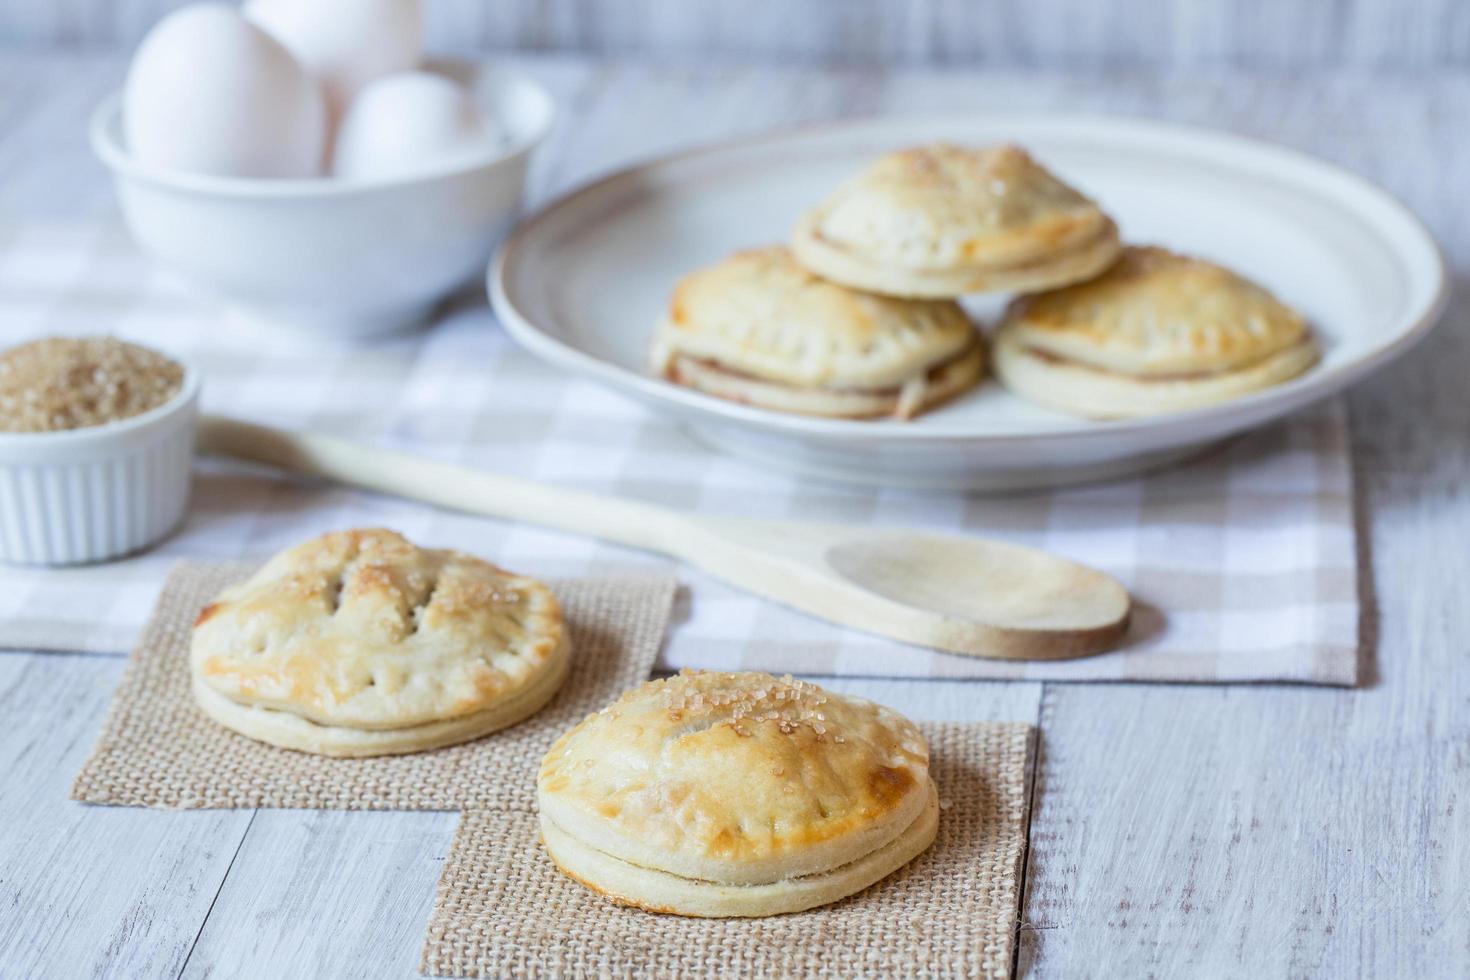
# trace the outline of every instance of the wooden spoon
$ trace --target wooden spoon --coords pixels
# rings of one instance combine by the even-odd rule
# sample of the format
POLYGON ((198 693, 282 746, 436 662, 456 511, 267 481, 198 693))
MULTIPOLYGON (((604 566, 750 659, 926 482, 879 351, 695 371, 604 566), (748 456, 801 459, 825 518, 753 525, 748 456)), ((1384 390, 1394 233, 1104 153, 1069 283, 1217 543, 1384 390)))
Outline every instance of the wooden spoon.
POLYGON ((705 516, 528 481, 366 446, 326 435, 287 432, 221 417, 203 416, 198 433, 199 450, 269 465, 456 510, 535 524, 625 544, 675 557, 735 586, 834 622, 898 640, 962 654, 1003 659, 1061 659, 1099 653, 1115 645, 1126 628, 1131 603, 1125 588, 1103 573, 1041 551, 979 538, 860 526, 705 516))

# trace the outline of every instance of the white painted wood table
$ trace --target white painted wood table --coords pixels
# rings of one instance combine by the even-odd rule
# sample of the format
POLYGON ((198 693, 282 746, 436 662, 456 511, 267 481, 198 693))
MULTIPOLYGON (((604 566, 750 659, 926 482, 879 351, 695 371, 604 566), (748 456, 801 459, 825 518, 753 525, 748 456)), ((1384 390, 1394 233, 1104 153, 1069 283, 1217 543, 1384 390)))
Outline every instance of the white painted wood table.
MULTIPOLYGON (((1043 728, 1018 968, 1027 976, 1470 976, 1470 344, 1470 309, 1462 301, 1432 341, 1351 397, 1365 561, 1371 564, 1369 682, 1363 689, 890 682, 842 683, 925 717, 1027 719, 1043 728)), ((124 662, 117 656, 0 653, 0 976, 413 976, 435 879, 455 820, 453 814, 262 811, 173 813, 83 807, 65 799, 70 780, 90 746, 124 662)), ((525 62, 555 90, 565 117, 534 171, 536 199, 615 164, 677 145, 803 120, 853 114, 1020 107, 1141 113, 1277 139, 1344 163, 1389 186, 1431 223, 1463 281, 1470 266, 1470 75, 1407 77, 1092 76, 815 72, 726 67, 648 67, 543 59, 525 62)), ((0 236, 13 218, 106 216, 111 192, 83 145, 85 114, 123 70, 117 56, 0 53, 0 236)))

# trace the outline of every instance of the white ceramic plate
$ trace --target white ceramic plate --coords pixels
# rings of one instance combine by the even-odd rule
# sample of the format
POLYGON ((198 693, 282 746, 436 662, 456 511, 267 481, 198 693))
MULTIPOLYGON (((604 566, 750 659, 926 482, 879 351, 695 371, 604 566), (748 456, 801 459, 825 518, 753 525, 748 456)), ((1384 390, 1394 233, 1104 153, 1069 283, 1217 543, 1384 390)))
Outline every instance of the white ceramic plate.
MULTIPOLYGON (((1434 325, 1446 300, 1446 275, 1439 249, 1418 220, 1392 197, 1349 172, 1287 149, 1216 133, 1131 119, 1018 115, 926 120, 881 120, 822 126, 683 153, 615 173, 547 205, 513 232, 490 268, 490 288, 497 315, 519 342, 558 366, 596 378, 679 418, 701 437, 724 450, 809 475, 873 484, 934 488, 1001 489, 1054 485, 1120 475, 1187 455, 1213 441, 1268 421, 1345 388, 1404 352, 1434 325), (967 396, 911 422, 825 420, 775 413, 712 398, 648 375, 645 366, 647 341, 677 278, 736 249, 784 240, 796 214, 883 151, 934 140, 968 143, 1019 142, 1068 181, 1099 201, 1119 222, 1126 241, 1157 243, 1222 262, 1254 279, 1306 314, 1324 342, 1322 363, 1295 381, 1221 406, 1155 419, 1111 422, 1080 420, 1030 404, 989 380, 967 396)), ((1005 297, 985 297, 968 304, 983 324, 992 323, 1005 297)))

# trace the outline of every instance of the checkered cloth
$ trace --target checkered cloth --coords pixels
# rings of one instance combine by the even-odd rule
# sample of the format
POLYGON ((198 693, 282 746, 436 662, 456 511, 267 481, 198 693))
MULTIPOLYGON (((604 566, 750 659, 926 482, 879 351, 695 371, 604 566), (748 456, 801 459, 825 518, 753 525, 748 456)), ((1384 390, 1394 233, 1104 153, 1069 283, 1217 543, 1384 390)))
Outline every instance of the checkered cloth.
MULTIPOLYGON (((450 306, 433 330, 366 346, 323 349, 254 333, 231 323, 154 270, 114 223, 84 226, 11 225, 0 229, 0 336, 7 343, 42 334, 111 332, 184 356, 205 372, 204 409, 270 424, 323 431, 520 476, 703 512, 921 527, 979 533, 1048 549, 1110 571, 1128 586, 1138 602, 1132 635, 1122 651, 1078 661, 1051 663, 992 662, 912 648, 844 629, 745 595, 689 569, 662 667, 758 668, 816 675, 1163 681, 1290 681, 1353 685, 1358 677, 1358 591, 1345 411, 1336 403, 1230 443, 1192 464, 1125 482, 1079 489, 1002 497, 915 494, 808 483, 713 454, 668 421, 608 390, 563 376, 519 350, 496 326, 481 297, 469 293, 450 306)), ((304 484, 210 460, 199 462, 188 521, 177 534, 147 555, 110 564, 63 570, 0 567, 0 647, 123 653, 147 617, 167 566, 181 557, 260 557, 322 531, 361 525, 389 525, 424 545, 455 546, 532 575, 572 577, 666 564, 663 559, 568 535, 457 514, 335 487, 304 484)))

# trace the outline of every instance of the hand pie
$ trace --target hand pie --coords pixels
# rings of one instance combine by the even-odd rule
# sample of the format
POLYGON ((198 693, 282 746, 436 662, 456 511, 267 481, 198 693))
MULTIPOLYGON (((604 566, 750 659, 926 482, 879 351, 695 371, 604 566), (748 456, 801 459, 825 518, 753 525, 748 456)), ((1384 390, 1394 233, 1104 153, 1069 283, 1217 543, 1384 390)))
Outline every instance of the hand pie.
POLYGON ((887 154, 799 219, 791 243, 798 262, 819 275, 854 288, 897 296, 951 298, 973 292, 1041 290, 1091 278, 1115 261, 1120 248, 1116 226, 1093 202, 1051 174, 1017 146, 974 148, 935 144, 887 154))
POLYGON ((938 795, 928 771, 928 746, 911 721, 867 700, 830 693, 812 684, 761 673, 686 672, 672 678, 648 682, 575 726, 550 748, 540 768, 538 791, 543 841, 552 859, 567 875, 616 902, 658 912, 707 917, 761 916, 792 912, 830 903, 879 881, 926 849, 936 836, 938 795))
POLYGON ((1118 264, 1094 281, 1015 300, 994 341, 997 372, 1005 385, 1024 397, 1071 413, 1100 418, 1145 416, 1187 410, 1222 402, 1287 380, 1307 370, 1319 357, 1318 347, 1303 318, 1260 287, 1220 266, 1153 247, 1129 247, 1118 264))
POLYGON ((569 669, 569 648, 559 606, 547 587, 460 552, 419 548, 390 530, 332 532, 279 553, 245 583, 226 589, 198 615, 191 643, 192 688, 199 706, 217 722, 239 733, 281 747, 330 756, 369 756, 413 752, 471 740, 518 722, 541 708, 557 692, 569 669))
POLYGON ((823 416, 858 418, 892 415, 906 419, 973 386, 983 371, 984 355, 979 334, 958 305, 952 302, 908 301, 857 292, 818 278, 797 265, 784 247, 741 252, 685 277, 675 288, 667 316, 656 332, 653 348, 653 369, 672 381, 715 396, 780 411, 823 416))

